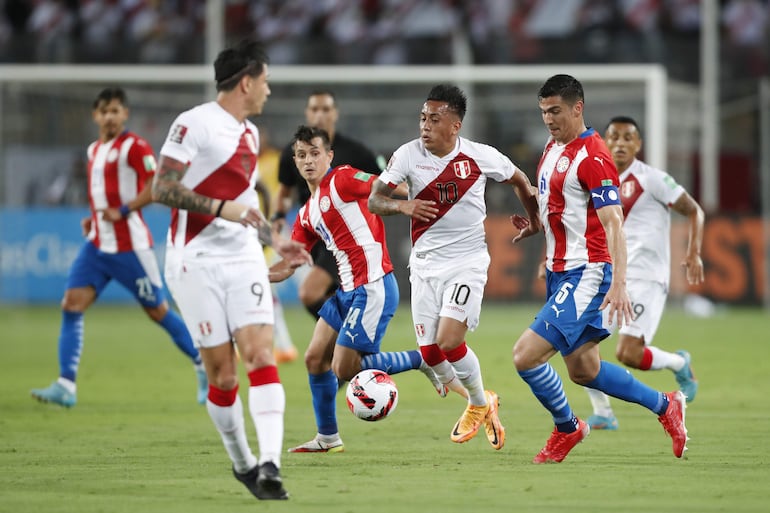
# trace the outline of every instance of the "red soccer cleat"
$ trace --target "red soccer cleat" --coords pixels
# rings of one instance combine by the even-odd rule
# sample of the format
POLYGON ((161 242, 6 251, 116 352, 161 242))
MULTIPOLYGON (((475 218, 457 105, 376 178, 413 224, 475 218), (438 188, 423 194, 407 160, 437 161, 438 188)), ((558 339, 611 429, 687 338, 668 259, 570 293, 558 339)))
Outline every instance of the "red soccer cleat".
POLYGON ((669 404, 664 414, 657 417, 666 432, 672 439, 672 446, 674 455, 678 458, 682 457, 685 450, 687 450, 686 443, 688 439, 687 432, 685 425, 685 410, 686 406, 685 402, 686 398, 682 392, 677 390, 677 391, 666 393, 669 404))
POLYGON ((543 449, 534 457, 533 462, 537 464, 550 463, 559 463, 563 461, 567 455, 577 444, 585 439, 590 434, 590 426, 580 419, 578 419, 578 426, 576 431, 571 433, 566 433, 560 432, 555 428, 543 449))

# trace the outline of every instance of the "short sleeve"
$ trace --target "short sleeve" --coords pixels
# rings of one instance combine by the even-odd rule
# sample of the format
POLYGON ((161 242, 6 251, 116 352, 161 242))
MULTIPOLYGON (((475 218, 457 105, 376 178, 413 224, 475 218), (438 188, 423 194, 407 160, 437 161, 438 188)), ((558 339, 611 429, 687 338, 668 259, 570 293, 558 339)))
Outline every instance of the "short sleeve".
POLYGON ((148 142, 141 138, 137 138, 129 150, 127 157, 128 164, 136 171, 139 182, 145 182, 155 174, 156 168, 156 160, 152 149, 148 142))
POLYGON ((409 162, 408 155, 408 149, 405 144, 396 150, 391 157, 384 171, 380 174, 379 179, 390 186, 394 187, 405 181, 408 175, 409 162))
POLYGON ((649 191, 657 201, 665 205, 670 206, 674 204, 685 191, 681 185, 677 183, 675 179, 667 173, 656 169, 652 175, 652 179, 649 185, 649 191))
POLYGON ((184 163, 190 163, 198 153, 203 144, 207 138, 207 130, 204 123, 198 123, 189 110, 179 115, 172 124, 166 139, 161 149, 160 154, 174 159, 184 163))

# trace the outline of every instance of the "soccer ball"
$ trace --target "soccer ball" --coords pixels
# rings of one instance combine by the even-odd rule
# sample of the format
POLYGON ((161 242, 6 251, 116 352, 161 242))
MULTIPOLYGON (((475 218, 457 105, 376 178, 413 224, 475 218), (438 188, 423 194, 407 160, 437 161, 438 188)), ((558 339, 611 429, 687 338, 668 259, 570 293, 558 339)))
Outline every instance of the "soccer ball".
POLYGON ((398 402, 398 391, 395 383, 389 375, 383 371, 374 369, 368 369, 360 372, 353 377, 348 384, 346 392, 346 399, 348 407, 355 416, 365 421, 377 421, 386 417, 394 411, 398 402))

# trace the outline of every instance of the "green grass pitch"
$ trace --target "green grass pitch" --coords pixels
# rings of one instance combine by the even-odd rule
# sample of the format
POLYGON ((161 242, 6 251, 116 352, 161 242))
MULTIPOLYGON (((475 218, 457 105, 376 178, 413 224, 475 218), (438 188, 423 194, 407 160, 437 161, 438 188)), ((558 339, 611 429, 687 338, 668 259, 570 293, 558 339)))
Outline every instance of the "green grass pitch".
MULTIPOLYGON (((79 378, 78 404, 71 411, 31 400, 29 389, 47 385, 57 374, 58 309, 51 307, 3 307, 0 311, 0 383, 0 513, 277 512, 572 512, 767 512, 770 508, 770 315, 758 309, 728 309, 709 319, 695 319, 672 307, 665 315, 655 342, 668 349, 688 348, 702 388, 686 413, 691 439, 685 459, 677 460, 655 416, 639 406, 612 401, 621 424, 618 432, 593 432, 562 464, 537 466, 530 463, 553 429, 550 418, 515 372, 511 362, 511 347, 536 310, 532 305, 485 304, 480 327, 467 338, 481 360, 486 387, 499 392, 507 440, 503 451, 493 451, 482 434, 464 445, 450 443, 448 433, 465 406, 458 395, 440 399, 418 371, 394 376, 400 391, 398 409, 386 420, 370 424, 354 418, 347 410, 342 392, 338 396, 338 417, 347 452, 336 454, 283 454, 282 468, 290 501, 257 503, 231 475, 230 463, 204 407, 195 404, 193 368, 137 307, 96 305, 86 314, 86 340, 79 378)), ((299 361, 279 367, 287 395, 284 447, 305 441, 316 432, 303 362, 299 361)), ((400 308, 382 345, 386 351, 415 348, 408 308, 400 308)), ((313 326, 306 312, 289 308, 286 315, 298 348, 304 349, 313 326)), ((587 396, 577 385, 564 383, 573 408, 583 418, 591 414, 587 396)), ((635 373, 657 389, 672 390, 676 384, 670 371, 635 373)), ((614 362, 614 336, 603 343, 603 356, 614 362)), ((566 375, 560 358, 551 360, 564 379, 566 375)), ((252 445, 257 450, 252 422, 246 419, 252 445)))

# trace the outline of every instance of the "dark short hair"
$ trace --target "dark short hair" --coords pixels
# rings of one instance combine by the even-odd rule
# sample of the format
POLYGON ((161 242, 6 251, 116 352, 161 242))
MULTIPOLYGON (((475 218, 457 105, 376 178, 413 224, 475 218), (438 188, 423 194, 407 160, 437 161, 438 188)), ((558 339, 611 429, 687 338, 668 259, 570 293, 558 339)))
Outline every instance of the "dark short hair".
POLYGON ((329 89, 318 88, 320 89, 315 89, 311 91, 308 95, 308 99, 313 96, 327 96, 331 97, 335 105, 337 102, 335 93, 329 89))
POLYGON ((612 117, 605 128, 605 133, 611 124, 616 123, 625 124, 629 124, 635 127, 637 132, 641 139, 641 130, 637 122, 632 118, 628 116, 616 116, 612 117))
POLYGON ((107 104, 114 100, 118 100, 123 106, 127 106, 127 96, 124 90, 119 87, 109 87, 100 91, 93 103, 93 108, 96 109, 103 102, 107 104))
POLYGON ((217 57, 214 63, 216 87, 217 91, 231 91, 241 79, 246 75, 255 77, 260 75, 269 61, 267 54, 259 42, 251 40, 242 40, 235 46, 221 51, 217 57))
POLYGON ((310 145, 314 138, 321 138, 324 147, 327 152, 331 150, 331 143, 329 135, 327 131, 321 128, 304 125, 300 125, 295 132, 292 142, 292 148, 294 148, 295 144, 300 141, 310 145))
POLYGON ((467 109, 467 97, 459 87, 447 84, 440 84, 433 87, 428 94, 427 101, 435 101, 447 103, 450 110, 456 113, 462 121, 467 109))
POLYGON ((569 75, 563 74, 558 74, 548 78, 538 92, 538 100, 555 96, 559 96, 567 103, 573 105, 579 101, 584 101, 584 94, 582 84, 575 78, 569 75))

